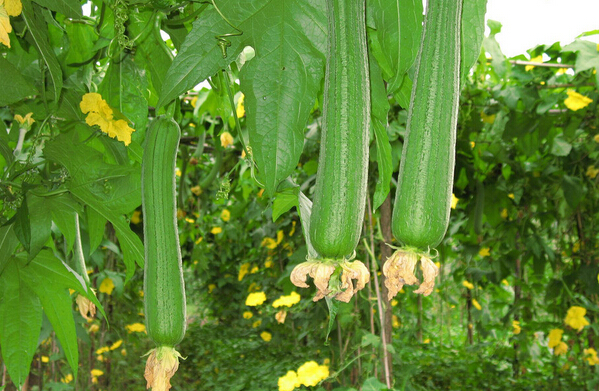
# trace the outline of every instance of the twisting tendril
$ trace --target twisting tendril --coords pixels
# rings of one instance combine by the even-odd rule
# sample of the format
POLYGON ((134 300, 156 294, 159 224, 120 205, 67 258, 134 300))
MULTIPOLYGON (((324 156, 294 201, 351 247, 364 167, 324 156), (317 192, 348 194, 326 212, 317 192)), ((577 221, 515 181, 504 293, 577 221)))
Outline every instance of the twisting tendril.
POLYGON ((126 35, 125 30, 125 24, 129 17, 127 5, 124 0, 115 0, 114 7, 114 11, 116 36, 118 43, 122 50, 126 49, 131 50, 133 47, 133 41, 126 35))
POLYGON ((227 48, 231 46, 231 42, 227 39, 228 37, 241 36, 244 32, 238 28, 231 23, 222 13, 216 5, 215 0, 210 0, 215 9, 221 17, 229 26, 233 28, 237 32, 218 35, 215 36, 217 43, 220 48, 222 53, 223 59, 227 58, 227 48))

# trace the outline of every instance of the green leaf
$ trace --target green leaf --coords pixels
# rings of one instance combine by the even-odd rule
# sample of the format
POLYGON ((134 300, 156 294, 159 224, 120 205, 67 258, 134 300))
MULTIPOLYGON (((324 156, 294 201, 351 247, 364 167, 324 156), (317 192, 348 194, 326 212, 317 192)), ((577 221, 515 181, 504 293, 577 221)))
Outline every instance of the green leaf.
POLYGON ((564 139, 562 133, 554 138, 551 146, 551 150, 550 153, 556 156, 566 156, 569 154, 572 149, 572 144, 571 144, 564 139))
MULTIPOLYGON (((133 123, 132 127, 138 132, 145 132, 148 120, 147 81, 144 73, 137 66, 133 60, 132 56, 127 56, 120 61, 115 61, 111 62, 104 78, 98 89, 98 91, 111 107, 116 109, 125 116, 133 123)), ((138 133, 133 133, 132 138, 136 137, 138 133)))
MULTIPOLYGON (((596 43, 586 40, 577 39, 572 43, 564 47, 562 51, 568 51, 577 52, 575 67, 576 74, 577 73, 594 68, 595 70, 599 69, 599 57, 596 43)), ((599 85, 599 72, 596 75, 596 81, 598 87, 599 85)))
POLYGON ((24 21, 43 60, 47 67, 47 70, 51 79, 54 90, 54 100, 57 101, 59 100, 63 84, 62 75, 62 70, 60 64, 52 47, 49 42, 48 31, 48 27, 46 21, 41 16, 41 9, 39 6, 32 4, 30 0, 22 0, 22 16, 24 21))
POLYGON ((27 201, 29 205, 29 211, 31 239, 31 248, 28 250, 29 254, 29 259, 33 259, 39 252, 46 243, 50 237, 52 218, 50 209, 45 206, 45 197, 38 197, 29 192, 27 196, 27 201))
POLYGON ((330 333, 333 328, 335 324, 335 319, 338 312, 339 306, 339 302, 328 296, 324 296, 325 300, 329 313, 329 320, 325 340, 325 345, 327 345, 330 343, 328 341, 330 333))
POLYGON ((405 109, 408 109, 410 101, 413 83, 408 74, 406 73, 404 76, 402 83, 399 89, 393 93, 394 98, 401 107, 405 109))
POLYGON ((374 0, 367 2, 368 10, 371 14, 376 30, 377 41, 381 48, 372 52, 383 71, 383 77, 389 83, 388 90, 391 95, 400 88, 405 74, 412 65, 416 57, 419 47, 421 38, 423 15, 423 5, 421 0, 374 0))
POLYGON ((123 215, 117 213, 106 206, 106 204, 96 198, 91 192, 84 188, 80 187, 68 187, 72 194, 85 204, 93 209, 106 220, 110 221, 114 228, 123 253, 123 260, 126 266, 126 282, 132 277, 135 271, 135 262, 142 268, 144 263, 144 251, 142 242, 139 238, 130 228, 123 215))
POLYGON ((28 277, 52 286, 55 288, 59 287, 61 288, 72 289, 78 292, 92 301, 106 319, 106 316, 103 307, 89 286, 86 284, 85 279, 74 270, 55 256, 50 250, 43 250, 22 270, 27 273, 28 277))
POLYGON ((296 186, 297 187, 288 188, 280 192, 275 193, 274 200, 272 208, 272 218, 274 223, 282 215, 294 207, 299 207, 299 201, 298 197, 300 188, 296 186))
POLYGON ((105 218, 94 209, 89 206, 86 206, 87 226, 88 235, 89 237, 90 255, 97 249, 101 242, 104 236, 105 226, 108 219, 105 218))
POLYGON ((584 196, 584 190, 582 185, 582 181, 580 178, 574 177, 568 175, 564 175, 561 185, 566 201, 571 208, 575 209, 583 198, 584 196))
POLYGON ((29 215, 29 209, 27 204, 27 200, 24 198, 20 206, 17 210, 15 215, 14 230, 15 235, 24 247, 26 251, 30 252, 31 248, 32 235, 31 232, 31 227, 29 215))
POLYGON ((81 187, 92 194, 109 209, 117 214, 129 213, 141 204, 141 169, 139 165, 128 166, 109 164, 105 163, 103 154, 88 146, 79 140, 79 132, 73 131, 60 135, 45 144, 44 153, 48 159, 61 163, 68 171, 71 177, 69 184, 70 189, 81 187))
POLYGON ((361 391, 379 391, 388 390, 388 389, 385 384, 384 384, 374 377, 371 377, 364 381, 363 385, 362 386, 361 391))
POLYGON ((32 360, 36 350, 42 323, 42 309, 39 298, 34 293, 22 280, 22 274, 16 261, 9 262, 0 278, 0 328, 0 341, 2 357, 12 381, 19 389, 28 377, 32 360))
POLYGON ((391 147, 387 132, 387 128, 388 122, 387 117, 390 106, 388 100, 383 79, 380 70, 375 61, 370 61, 370 72, 371 94, 372 108, 371 112, 372 120, 372 125, 374 130, 376 147, 376 156, 378 168, 378 174, 373 201, 373 210, 376 210, 385 200, 390 190, 390 184, 393 171, 392 162, 391 147))
POLYGON ((492 20, 488 20, 487 23, 490 28, 491 32, 489 37, 484 38, 483 43, 485 50, 491 54, 492 59, 491 64, 496 74, 500 77, 505 77, 507 70, 507 60, 505 56, 502 52, 494 36, 501 31, 501 24, 498 22, 492 20))
POLYGON ((485 29, 485 17, 487 0, 464 0, 463 4, 461 26, 461 78, 465 77, 480 55, 482 42, 483 42, 485 29))
POLYGON ((247 113, 247 123, 253 156, 264 181, 266 195, 273 196, 279 183, 290 175, 296 167, 303 149, 305 126, 321 86, 325 64, 324 48, 326 47, 326 15, 323 11, 324 5, 320 0, 311 2, 300 0, 279 1, 281 0, 268 1, 252 18, 251 39, 256 53, 255 57, 244 65, 240 73, 241 90, 245 95, 245 106, 247 113))
POLYGON ((36 3, 53 11, 59 12, 68 17, 77 19, 83 17, 80 2, 77 0, 34 0, 36 3))
POLYGON ((8 224, 10 225, 0 226, 0 276, 10 259, 18 245, 19 241, 14 232, 14 224, 8 224))
POLYGON ((83 63, 91 59, 95 55, 94 46, 98 38, 98 36, 94 26, 82 23, 67 23, 65 27, 69 42, 69 50, 65 59, 65 63, 69 66, 73 73, 80 68, 70 64, 83 63))
POLYGON ((0 106, 7 106, 16 102, 20 101, 26 97, 36 93, 36 89, 26 80, 18 69, 2 56, 0 56, 0 74, 2 75, 2 79, 0 91, 0 106))

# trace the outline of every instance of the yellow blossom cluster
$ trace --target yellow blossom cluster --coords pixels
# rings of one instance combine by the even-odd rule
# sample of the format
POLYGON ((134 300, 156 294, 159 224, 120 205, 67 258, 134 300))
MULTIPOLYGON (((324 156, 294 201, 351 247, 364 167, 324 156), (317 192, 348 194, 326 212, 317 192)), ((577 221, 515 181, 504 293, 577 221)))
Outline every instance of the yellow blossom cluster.
POLYGON ((567 108, 573 111, 576 111, 585 107, 589 105, 593 100, 573 90, 569 89, 567 92, 568 97, 563 101, 567 108))
POLYGON ((250 293, 246 299, 246 303, 245 301, 246 306, 257 306, 263 304, 265 300, 266 302, 266 297, 265 293, 261 291, 262 292, 256 292, 250 293))
POLYGON ((482 306, 480 304, 476 299, 472 299, 472 304, 476 309, 480 311, 481 309, 482 311, 482 306))
POLYGON ((513 334, 515 334, 516 335, 521 333, 521 329, 520 322, 516 320, 515 319, 512 323, 513 330, 513 334))
POLYGON ((113 117, 113 110, 102 97, 99 93, 85 93, 79 106, 83 114, 87 114, 86 123, 90 126, 98 125, 102 131, 112 138, 116 138, 127 146, 131 143, 131 133, 136 130, 130 127, 124 119, 115 120, 113 117))
POLYGON ((284 232, 280 229, 277 233, 277 238, 276 240, 272 238, 268 237, 264 238, 261 243, 261 246, 272 250, 276 248, 282 241, 284 237, 284 232))
POLYGON ((595 179, 599 173, 599 169, 592 165, 589 165, 587 169, 585 175, 591 179, 595 179))
POLYGON ((246 275, 250 272, 250 268, 251 264, 249 263, 245 263, 241 265, 240 268, 238 275, 238 281, 242 281, 245 276, 246 275))
POLYGON ((241 118, 245 116, 244 98, 245 98, 244 94, 242 93, 239 98, 236 107, 236 113, 238 118, 241 118))
POLYGON ((260 335, 261 338, 266 342, 270 342, 272 338, 272 334, 266 331, 263 331, 260 335))
POLYGON ((139 332, 146 332, 146 328, 144 324, 140 323, 133 323, 135 324, 126 325, 125 328, 127 329, 128 333, 139 332))
POLYGON ((562 340, 562 336, 564 331, 561 329, 553 329, 549 331, 548 340, 548 348, 553 349, 554 355, 558 355, 565 354, 568 349, 568 345, 562 340))
POLYGON ((9 17, 11 16, 15 17, 20 15, 22 11, 22 5, 20 0, 0 0, 0 42, 9 48, 10 48, 10 39, 8 34, 12 32, 12 28, 9 17))
POLYGON ((474 289, 474 285, 468 281, 466 280, 465 279, 462 283, 463 286, 470 290, 474 289))
POLYGON ((293 291, 288 295, 287 296, 283 295, 281 296, 273 302, 272 306, 275 308, 281 307, 283 306, 290 307, 300 302, 301 298, 301 297, 297 292, 293 291))
POLYGON ((588 361, 589 365, 599 365, 599 358, 595 349, 593 348, 583 349, 584 359, 588 361))
POLYGON ((586 312, 586 308, 581 307, 577 306, 572 306, 568 311, 564 320, 565 324, 580 332, 585 326, 589 325, 589 321, 585 318, 586 312))
POLYGON ((291 391, 302 386, 311 387, 316 386, 321 381, 329 377, 329 367, 326 365, 320 365, 314 361, 308 361, 298 368, 297 372, 293 371, 288 371, 286 375, 279 378, 278 383, 279 391, 291 391))
POLYGON ((230 219, 231 215, 229 210, 227 209, 225 209, 221 212, 220 217, 224 222, 228 222, 230 219))
POLYGON ((102 281, 99 287, 99 292, 104 293, 111 295, 115 287, 113 280, 109 277, 105 277, 102 281))

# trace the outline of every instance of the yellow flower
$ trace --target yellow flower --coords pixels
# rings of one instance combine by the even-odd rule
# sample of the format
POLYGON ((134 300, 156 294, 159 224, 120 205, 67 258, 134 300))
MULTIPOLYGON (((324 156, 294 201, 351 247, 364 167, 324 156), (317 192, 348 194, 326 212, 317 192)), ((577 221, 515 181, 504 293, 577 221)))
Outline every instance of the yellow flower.
POLYGON ((105 346, 98 349, 97 349, 95 353, 98 355, 100 355, 102 354, 110 351, 110 348, 107 346, 105 346))
POLYGON ((391 304, 393 308, 394 307, 398 305, 398 301, 396 299, 392 299, 394 300, 391 300, 391 304))
POLYGON ((118 348, 122 345, 123 341, 121 340, 119 340, 117 341, 110 346, 110 350, 114 350, 118 348))
POLYGON ((470 141, 471 150, 472 149, 474 149, 476 144, 474 141, 470 141))
POLYGON ((580 242, 576 242, 572 247, 572 252, 575 253, 579 252, 580 250, 580 242))
POLYGON ((127 354, 127 353, 126 349, 122 349, 121 351, 121 355, 124 356, 128 355, 127 354))
POLYGON ((425 344, 429 344, 430 342, 430 338, 428 338, 424 340, 423 343, 425 344))
POLYGON ((208 288, 209 293, 213 293, 212 292, 216 287, 216 285, 214 284, 210 284, 209 283, 208 288))
POLYGON ((564 342, 562 341, 555 347, 553 352, 555 356, 561 355, 566 353, 568 349, 568 345, 564 342))
POLYGON ((170 380, 177 371, 179 366, 179 360, 182 356, 173 347, 165 346, 159 346, 149 352, 144 374, 147 384, 147 388, 156 391, 168 391, 171 387, 170 380))
POLYGON ((223 132, 220 136, 221 145, 222 147, 226 148, 230 145, 232 145, 234 141, 232 135, 228 132, 223 132))
POLYGON ((515 197, 514 193, 509 193, 508 195, 508 199, 509 198, 513 200, 515 199, 515 197))
POLYGON ((457 205, 457 204, 459 200, 455 195, 455 194, 452 193, 451 204, 451 209, 456 209, 457 205))
POLYGON ((201 187, 198 185, 191 187, 191 192, 196 196, 200 196, 202 192, 201 187))
POLYGON ((97 324, 92 324, 89 328, 89 332, 94 333, 98 331, 99 331, 99 325, 97 324))
POLYGON ((468 281, 466 280, 465 279, 462 283, 463 286, 470 290, 474 289, 474 285, 468 281))
POLYGON ((262 292, 258 292, 250 293, 246 299, 246 303, 245 301, 246 306, 257 306, 263 304, 265 300, 266 302, 266 297, 265 293, 261 291, 262 292))
POLYGON ((105 373, 101 370, 97 369, 92 369, 90 372, 93 377, 98 377, 103 375, 105 373))
POLYGON ((329 370, 328 366, 324 365, 319 365, 314 361, 310 361, 305 363, 299 367, 297 373, 298 377, 298 381, 302 384, 308 387, 312 387, 317 385, 321 381, 329 377, 329 370))
POLYGON ((218 234, 220 234, 222 232, 222 228, 217 226, 218 227, 214 227, 211 229, 211 233, 215 235, 218 234))
POLYGON ((105 277, 101 284, 100 283, 99 292, 104 293, 111 295, 115 287, 114 283, 110 277, 105 277))
POLYGON ((262 321, 261 320, 257 320, 252 324, 252 328, 256 328, 260 326, 262 323, 262 321))
POLYGON ((195 220, 191 218, 187 217, 185 219, 186 222, 191 224, 195 223, 195 220))
POLYGON ((478 301, 476 299, 472 299, 472 304, 477 310, 481 310, 482 308, 478 301))
POLYGON ((277 247, 277 243, 276 243, 275 239, 267 237, 262 240, 261 245, 262 247, 266 247, 269 249, 273 249, 277 247))
POLYGON ((571 306, 568 311, 566 317, 564 321, 567 325, 576 330, 581 331, 585 326, 590 325, 588 321, 585 317, 587 309, 579 306, 571 306))
POLYGON ((177 177, 181 177, 182 173, 182 170, 181 172, 180 168, 177 167, 175 170, 175 173, 177 177))
POLYGON ((49 357, 47 356, 43 356, 42 355, 41 360, 44 363, 48 363, 49 361, 49 357))
POLYGON ((84 94, 80 103, 80 108, 83 114, 87 114, 86 123, 90 126, 98 125, 102 131, 112 138, 116 138, 127 146, 131 143, 131 133, 136 130, 130 127, 124 119, 116 120, 113 119, 113 110, 102 97, 99 93, 87 93, 84 94))
POLYGON ((266 331, 263 331, 260 335, 261 338, 266 342, 270 342, 272 338, 272 334, 266 331))
POLYGON ((224 222, 228 222, 230 219, 230 211, 226 209, 225 209, 221 212, 220 217, 224 222))
POLYGON ((520 334, 521 330, 520 322, 515 320, 512 322, 513 330, 513 334, 518 335, 516 334, 520 334))
POLYGON ((556 75, 560 75, 565 74, 568 70, 568 68, 559 68, 556 73, 556 75))
POLYGON ((288 235, 292 237, 296 230, 296 221, 292 221, 292 228, 289 233, 288 235))
POLYGON ((31 126, 35 121, 32 117, 33 113, 29 112, 25 117, 20 116, 22 115, 16 114, 14 117, 22 126, 25 125, 25 127, 30 128, 31 126))
POLYGON ((508 212, 507 208, 504 208, 501 212, 500 216, 502 217, 500 218, 507 219, 508 217, 508 212))
POLYGON ((200 236, 194 243, 197 245, 198 245, 203 241, 203 237, 200 236))
POLYGON ((238 276, 238 281, 242 281, 245 275, 246 275, 250 272, 249 271, 251 264, 249 263, 245 263, 241 265, 238 276))
POLYGON ((593 137, 593 138, 595 142, 599 143, 599 134, 598 134, 593 137))
POLYGON ((278 385, 279 391, 293 391, 296 387, 300 387, 302 385, 299 382, 297 374, 295 371, 288 371, 286 375, 278 379, 278 385))
MULTIPOLYGON (((530 62, 537 63, 542 63, 542 55, 540 55, 533 58, 531 58, 530 62)), ((535 66, 533 65, 526 65, 525 67, 525 71, 527 72, 535 68, 535 66)))
POLYGON ((392 326, 393 328, 397 328, 401 327, 401 323, 399 319, 396 315, 392 315, 392 326))
POLYGON ((68 374, 60 380, 62 381, 60 382, 65 383, 69 383, 73 380, 73 376, 72 374, 68 374))
POLYGON ((20 0, 0 0, 0 42, 10 48, 10 40, 8 34, 12 32, 12 27, 10 23, 9 16, 17 16, 21 14, 22 9, 22 5, 20 0))
POLYGON ((243 318, 245 319, 249 319, 253 317, 253 313, 249 311, 247 311, 243 313, 243 318))
POLYGON ((283 306, 291 307, 295 304, 299 303, 301 299, 301 297, 297 292, 293 291, 287 296, 282 295, 277 299, 273 302, 272 307, 277 308, 283 306))
POLYGON ((598 358, 596 350, 593 348, 589 348, 583 350, 584 359, 588 361, 589 365, 599 365, 599 358, 598 358))
POLYGON ((504 278, 501 282, 503 285, 508 286, 509 286, 509 282, 505 279, 504 278))
POLYGON ((254 266, 250 271, 250 274, 254 274, 258 272, 259 270, 258 266, 254 266))
POLYGON ((131 218, 131 223, 135 224, 139 224, 141 221, 141 211, 137 210, 135 210, 131 218))
POLYGON ((592 165, 588 167, 586 171, 586 176, 587 176, 591 179, 595 179, 598 173, 599 173, 599 169, 596 168, 592 165))
POLYGON ((128 333, 139 332, 146 332, 146 328, 144 324, 140 323, 133 323, 135 324, 126 325, 125 328, 127 329, 128 333))
POLYGON ((480 115, 483 122, 489 124, 493 124, 496 118, 496 114, 487 115, 484 111, 481 111, 480 115))
POLYGON ((484 247, 480 249, 479 254, 481 257, 485 257, 490 255, 490 248, 486 247, 484 247))
POLYGON ((563 101, 567 108, 573 111, 576 111, 585 107, 589 105, 593 100, 573 90, 569 89, 567 92, 568 97, 563 101))
POLYGON ((265 268, 271 268, 273 265, 273 261, 271 257, 267 258, 267 259, 264 264, 265 268))
POLYGON ((242 93, 238 100, 236 108, 236 113, 238 118, 241 118, 245 116, 244 99, 244 94, 242 93))

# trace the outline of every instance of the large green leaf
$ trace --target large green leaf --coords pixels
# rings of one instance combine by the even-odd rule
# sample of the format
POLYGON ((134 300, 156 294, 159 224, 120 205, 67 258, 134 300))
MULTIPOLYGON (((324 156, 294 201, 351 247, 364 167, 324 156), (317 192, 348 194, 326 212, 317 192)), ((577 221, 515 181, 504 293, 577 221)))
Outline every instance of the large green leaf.
POLYGON ((507 70, 508 64, 507 60, 505 56, 502 52, 497 41, 496 42, 495 35, 501 31, 501 23, 492 20, 488 20, 487 23, 490 29, 490 35, 483 40, 483 45, 486 51, 490 53, 491 57, 491 64, 495 72, 500 78, 505 76, 507 70))
POLYGON ((480 54, 482 42, 484 38, 485 24, 485 17, 487 0, 464 0, 463 4, 461 26, 461 77, 463 78, 469 71, 476 61, 480 54))
POLYGON ((89 248, 90 255, 95 251, 100 244, 102 240, 104 235, 105 227, 107 220, 94 209, 89 206, 86 206, 87 226, 87 230, 89 238, 89 242, 90 250, 89 248))
POLYGON ((28 377, 32 360, 36 350, 42 322, 42 309, 39 298, 34 293, 22 280, 21 271, 16 261, 14 259, 9 262, 0 278, 0 342, 2 357, 12 381, 20 388, 28 377))
MULTIPOLYGON (((148 120, 147 81, 144 72, 141 71, 133 60, 132 56, 128 55, 120 61, 112 61, 100 86, 98 91, 111 107, 115 108, 127 117, 133 124, 133 127, 136 131, 145 132, 148 120)), ((135 133, 131 136, 135 138, 140 133, 135 133)))
POLYGON ((8 224, 10 225, 0 226, 0 276, 19 243, 19 241, 15 235, 13 230, 14 224, 8 224))
POLYGON ((325 63, 325 58, 322 52, 325 39, 325 20, 322 3, 297 0, 277 1, 269 1, 254 17, 254 22, 263 29, 254 31, 253 45, 257 55, 243 67, 240 73, 241 89, 244 93, 248 127, 252 151, 265 185, 265 190, 268 195, 273 195, 279 183, 292 173, 296 166, 303 149, 305 125, 321 85, 325 63), (313 37, 309 37, 304 31, 314 31, 313 37))
POLYGON ((419 48, 421 37, 423 14, 423 5, 421 0, 374 0, 368 2, 368 11, 372 17, 376 33, 376 46, 379 50, 371 50, 382 70, 384 79, 388 82, 388 91, 392 94, 401 87, 404 75, 414 62, 419 48))
POLYGON ((44 154, 49 159, 61 163, 68 171, 70 175, 70 181, 69 185, 71 189, 79 187, 89 191, 98 201, 103 203, 107 208, 117 214, 129 213, 141 204, 141 170, 139 165, 128 166, 109 164, 105 163, 103 154, 79 140, 78 132, 72 131, 60 135, 47 143, 44 149, 44 154))
POLYGON ((42 17, 41 9, 39 6, 32 4, 30 0, 22 0, 22 16, 37 48, 43 60, 47 67, 47 70, 52 81, 54 100, 57 101, 59 100, 63 84, 62 75, 62 70, 60 64, 52 47, 49 42, 48 31, 48 27, 46 22, 42 17))
POLYGON ((94 26, 81 23, 70 23, 65 25, 65 29, 69 40, 69 50, 66 57, 65 62, 74 73, 79 67, 77 66, 69 65, 72 64, 82 63, 89 60, 94 56, 95 52, 93 49, 94 45, 98 38, 98 36, 94 26))
POLYGON ((35 89, 22 75, 19 70, 2 56, 0 56, 0 73, 2 76, 2 81, 0 81, 0 106, 6 106, 19 101, 30 95, 37 93, 35 89))
POLYGON ((372 124, 375 136, 376 152, 376 159, 378 167, 378 175, 373 198, 373 203, 372 207, 374 211, 384 202, 390 190, 390 184, 393 171, 392 161, 391 148, 387 132, 389 104, 381 72, 375 61, 370 61, 370 77, 371 91, 372 111, 371 109, 372 124))
POLYGON ((53 11, 59 12, 68 17, 77 19, 82 17, 82 13, 80 1, 76 0, 34 0, 36 3, 53 11))
MULTIPOLYGON (((599 57, 596 43, 586 40, 577 39, 572 43, 564 47, 562 51, 569 51, 576 52, 577 54, 575 65, 575 70, 577 73, 594 68, 595 70, 599 70, 599 57)), ((599 85, 599 73, 595 74, 597 87, 599 85)))

